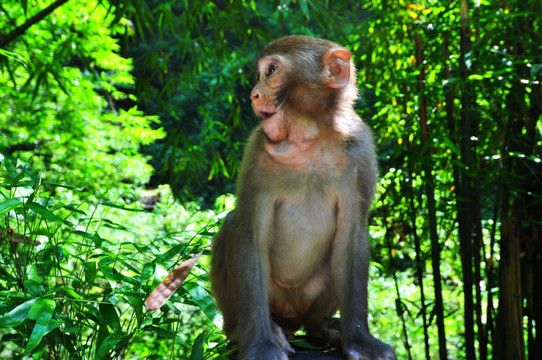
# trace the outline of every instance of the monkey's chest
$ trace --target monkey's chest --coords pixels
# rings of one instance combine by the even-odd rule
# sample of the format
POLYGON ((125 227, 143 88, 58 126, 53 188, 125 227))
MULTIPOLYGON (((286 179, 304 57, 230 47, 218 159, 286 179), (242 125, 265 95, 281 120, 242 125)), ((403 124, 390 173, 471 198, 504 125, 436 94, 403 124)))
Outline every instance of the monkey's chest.
POLYGON ((286 288, 300 287, 309 282, 318 274, 322 278, 321 269, 325 267, 330 258, 332 241, 336 226, 337 209, 334 200, 321 192, 309 190, 284 198, 277 203, 273 220, 273 231, 270 246, 271 277, 279 285, 286 288))

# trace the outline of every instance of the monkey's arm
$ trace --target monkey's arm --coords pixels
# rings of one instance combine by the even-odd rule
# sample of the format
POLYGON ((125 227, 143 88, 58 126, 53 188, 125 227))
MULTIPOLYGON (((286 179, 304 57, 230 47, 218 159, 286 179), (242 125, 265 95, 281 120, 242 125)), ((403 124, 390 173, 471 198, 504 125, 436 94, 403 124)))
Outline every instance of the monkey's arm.
POLYGON ((237 300, 237 337, 240 347, 240 359, 287 359, 286 354, 277 343, 270 318, 268 299, 268 292, 270 276, 269 243, 272 239, 272 228, 276 199, 273 192, 269 190, 269 183, 272 177, 260 164, 258 157, 260 153, 255 147, 261 145, 263 133, 255 131, 249 141, 241 169, 238 189, 236 211, 236 221, 227 259, 231 270, 234 295, 237 300))
POLYGON ((334 243, 332 259, 332 268, 338 268, 340 272, 334 273, 339 299, 339 307, 341 314, 341 329, 343 348, 343 352, 348 359, 369 359, 378 358, 384 360, 396 360, 395 354, 391 347, 375 338, 369 333, 368 322, 368 283, 370 259, 370 244, 368 236, 367 221, 376 182, 377 165, 374 157, 371 138, 365 134, 360 135, 360 148, 356 150, 357 156, 351 158, 356 159, 354 168, 356 181, 350 182, 357 186, 357 190, 349 190, 357 195, 345 200, 339 208, 338 223, 338 229, 334 243), (338 266, 339 261, 345 262, 342 267, 338 266))

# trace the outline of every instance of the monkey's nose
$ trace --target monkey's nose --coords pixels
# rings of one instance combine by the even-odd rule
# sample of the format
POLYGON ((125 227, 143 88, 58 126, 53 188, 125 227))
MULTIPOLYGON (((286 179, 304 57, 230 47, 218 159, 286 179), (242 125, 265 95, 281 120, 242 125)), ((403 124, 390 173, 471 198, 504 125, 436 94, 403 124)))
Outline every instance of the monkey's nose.
POLYGON ((259 99, 260 95, 259 90, 257 89, 253 89, 251 93, 251 100, 253 101, 259 99))

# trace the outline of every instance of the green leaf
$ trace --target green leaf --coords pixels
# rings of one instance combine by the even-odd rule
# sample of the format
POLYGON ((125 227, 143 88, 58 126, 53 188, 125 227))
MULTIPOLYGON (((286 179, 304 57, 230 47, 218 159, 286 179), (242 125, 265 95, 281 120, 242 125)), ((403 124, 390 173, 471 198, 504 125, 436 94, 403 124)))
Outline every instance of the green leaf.
POLYGON ((100 345, 96 353, 95 360, 99 360, 103 359, 116 348, 119 343, 124 340, 125 336, 123 333, 114 333, 110 335, 100 344, 100 345))
POLYGON ((190 356, 190 360, 202 360, 203 358, 204 346, 206 331, 202 331, 198 336, 194 342, 190 356))
POLYGON ((146 263, 143 267, 141 271, 140 280, 142 284, 148 282, 151 278, 155 271, 155 266, 156 266, 154 262, 150 262, 152 263, 146 263))
POLYGON ((103 317, 107 322, 107 324, 102 324, 108 326, 113 329, 114 332, 121 332, 121 327, 119 318, 116 310, 113 304, 109 303, 101 303, 99 306, 100 313, 104 316, 103 317))
POLYGON ((110 202, 105 202, 101 205, 111 207, 127 211, 136 212, 144 212, 147 210, 133 208, 129 208, 125 206, 117 204, 110 202))
POLYGON ((150 332, 157 335, 159 338, 168 339, 175 339, 175 333, 171 331, 158 326, 157 326, 147 325, 149 326, 144 326, 142 330, 150 332))
POLYGON ((58 183, 49 181, 43 181, 44 186, 45 185, 49 185, 53 187, 60 187, 73 190, 82 191, 85 189, 81 187, 80 188, 70 185, 62 183, 58 183))
POLYGON ((18 306, 0 318, 0 328, 9 328, 14 327, 20 325, 23 321, 27 319, 28 313, 32 306, 37 302, 38 298, 34 298, 23 303, 18 306))
POLYGON ((19 54, 9 51, 8 51, 4 49, 0 49, 0 55, 10 58, 19 62, 23 64, 26 64, 26 62, 24 58, 19 54))
POLYGON ((101 326, 106 328, 107 323, 102 314, 95 306, 94 304, 85 304, 84 306, 88 311, 88 313, 84 313, 85 316, 90 319, 96 323, 101 325, 101 326))
POLYGON ((27 16, 27 10, 28 4, 28 0, 21 0, 21 4, 23 8, 24 12, 24 15, 27 16))
POLYGON ((24 205, 28 208, 47 219, 60 223, 66 223, 65 221, 57 216, 49 210, 43 206, 37 203, 33 202, 28 202, 24 205))
POLYGON ((33 330, 29 338, 27 345, 25 349, 25 354, 27 354, 33 350, 41 341, 48 330, 56 305, 55 301, 51 299, 40 298, 37 302, 33 305, 28 314, 28 318, 36 320, 33 330))
POLYGON ((183 288, 188 292, 194 301, 207 317, 212 321, 216 318, 218 311, 214 302, 212 298, 208 292, 201 286, 195 282, 188 282, 183 284, 183 288))
POLYGON ((188 245, 185 243, 179 243, 171 248, 166 252, 158 257, 156 260, 158 263, 162 263, 173 258, 175 256, 184 252, 188 245))
POLYGON ((14 199, 10 199, 1 203, 0 204, 0 216, 4 215, 10 211, 22 205, 23 204, 20 200, 14 199))
POLYGON ((92 238, 93 241, 96 247, 97 248, 101 248, 102 244, 103 244, 103 240, 99 234, 97 233, 99 232, 95 232, 92 238))
POLYGON ((140 284, 136 278, 129 277, 124 275, 117 270, 101 263, 98 264, 99 268, 104 275, 107 280, 111 282, 120 282, 120 283, 124 282, 139 286, 140 284))
POLYGON ((303 349, 318 350, 325 350, 330 348, 329 344, 315 345, 311 344, 311 343, 304 339, 297 339, 292 341, 292 343, 299 347, 303 349))
POLYGON ((309 12, 308 8, 308 4, 307 0, 300 0, 299 2, 301 9, 307 20, 310 20, 309 12))
POLYGON ((449 137, 445 136, 442 137, 443 140, 451 151, 457 155, 459 156, 461 155, 460 152, 459 148, 455 145, 449 137))
POLYGON ((141 325, 143 321, 144 316, 143 313, 143 305, 144 307, 143 299, 143 295, 139 293, 135 292, 126 292, 125 291, 124 296, 129 304, 131 305, 134 310, 138 324, 139 325, 141 325))
POLYGON ((75 299, 80 300, 84 299, 83 298, 82 296, 77 293, 72 289, 67 287, 57 287, 47 291, 46 296, 48 296, 57 293, 57 292, 64 293, 70 296, 75 299))

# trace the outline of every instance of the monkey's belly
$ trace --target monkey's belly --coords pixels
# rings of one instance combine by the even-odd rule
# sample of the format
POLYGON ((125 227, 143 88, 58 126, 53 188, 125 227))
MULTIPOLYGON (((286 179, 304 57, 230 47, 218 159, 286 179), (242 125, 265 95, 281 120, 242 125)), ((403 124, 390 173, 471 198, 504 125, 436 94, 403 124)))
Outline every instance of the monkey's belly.
POLYGON ((270 303, 272 311, 284 317, 296 317, 301 315, 309 309, 314 299, 318 297, 327 284, 330 274, 329 265, 331 254, 331 245, 336 223, 335 207, 326 196, 314 197, 307 196, 301 199, 292 199, 283 202, 276 212, 273 225, 274 232, 270 249, 270 261, 272 282, 270 286, 270 303))

